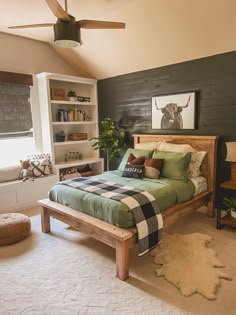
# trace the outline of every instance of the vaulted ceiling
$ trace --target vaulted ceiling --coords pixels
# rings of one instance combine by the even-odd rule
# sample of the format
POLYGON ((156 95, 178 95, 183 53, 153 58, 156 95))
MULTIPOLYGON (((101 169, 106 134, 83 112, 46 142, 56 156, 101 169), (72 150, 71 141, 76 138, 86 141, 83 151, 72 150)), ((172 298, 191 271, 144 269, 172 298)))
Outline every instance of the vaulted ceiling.
MULTIPOLYGON (((17 25, 47 23, 56 23, 56 17, 52 14, 45 0, 0 0, 0 10, 1 14, 0 25, 0 32, 21 36, 49 43, 59 54, 79 72, 86 73, 90 76, 99 79, 116 76, 122 74, 153 68, 221 53, 236 50, 236 21, 235 17, 236 7, 236 0, 85 0, 68 0, 68 10, 77 20, 88 19, 115 21, 126 23, 126 28, 119 30, 93 30, 81 29, 83 45, 74 49, 59 48, 53 42, 53 27, 10 30, 8 26, 17 25)), ((64 7, 64 0, 57 1, 64 7)))

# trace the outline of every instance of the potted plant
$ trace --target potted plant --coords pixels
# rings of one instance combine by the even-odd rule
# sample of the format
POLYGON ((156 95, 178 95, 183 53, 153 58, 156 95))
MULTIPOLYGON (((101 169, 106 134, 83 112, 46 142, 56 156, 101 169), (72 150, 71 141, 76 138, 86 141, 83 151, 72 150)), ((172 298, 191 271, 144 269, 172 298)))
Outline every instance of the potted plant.
POLYGON ((77 97, 76 92, 72 90, 69 90, 67 94, 67 98, 68 97, 70 101, 76 101, 77 97))
POLYGON ((99 136, 91 138, 90 140, 95 140, 95 142, 92 146, 95 150, 99 150, 104 153, 106 161, 106 170, 109 171, 109 166, 111 159, 120 157, 120 150, 123 146, 124 144, 124 140, 125 132, 122 130, 118 128, 117 123, 118 124, 116 120, 113 120, 109 118, 105 118, 101 123, 102 126, 102 130, 99 136))
POLYGON ((223 200, 223 206, 224 204, 227 208, 227 211, 230 211, 231 216, 236 219, 236 198, 234 197, 225 197, 223 200))
POLYGON ((66 135, 64 131, 62 130, 59 132, 55 133, 55 141, 58 142, 64 142, 65 140, 66 135))

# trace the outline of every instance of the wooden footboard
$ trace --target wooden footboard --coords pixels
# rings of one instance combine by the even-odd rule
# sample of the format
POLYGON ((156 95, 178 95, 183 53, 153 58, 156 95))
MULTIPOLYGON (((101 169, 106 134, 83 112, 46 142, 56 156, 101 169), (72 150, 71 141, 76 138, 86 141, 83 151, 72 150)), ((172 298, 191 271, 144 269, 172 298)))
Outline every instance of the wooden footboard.
POLYGON ((39 203, 42 207, 41 217, 42 229, 43 232, 46 233, 50 232, 50 217, 55 218, 67 224, 80 231, 85 233, 94 238, 116 249, 116 274, 119 279, 124 280, 129 277, 129 248, 137 243, 137 229, 122 229, 98 219, 83 213, 47 199, 39 200, 39 203))
MULTIPOLYGON (((129 276, 129 248, 137 244, 138 240, 137 228, 127 229, 123 229, 83 213, 79 211, 49 200, 44 198, 43 200, 39 200, 39 204, 42 206, 41 217, 42 231, 46 233, 50 232, 50 217, 52 217, 67 224, 80 231, 85 233, 94 238, 116 249, 116 275, 121 280, 126 280, 129 276)), ((202 206, 207 206, 211 199, 212 192, 207 191, 196 196, 190 200, 167 209, 162 212, 163 219, 165 228, 169 225, 174 223, 181 217, 202 206)))

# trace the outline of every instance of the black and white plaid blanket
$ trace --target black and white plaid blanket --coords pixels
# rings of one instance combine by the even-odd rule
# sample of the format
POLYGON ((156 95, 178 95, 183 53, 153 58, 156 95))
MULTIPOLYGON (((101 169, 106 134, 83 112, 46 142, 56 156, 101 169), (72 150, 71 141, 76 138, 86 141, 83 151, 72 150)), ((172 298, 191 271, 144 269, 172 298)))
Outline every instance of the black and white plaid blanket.
POLYGON ((127 205, 132 212, 133 213, 138 232, 139 246, 139 255, 140 257, 159 244, 161 238, 163 223, 162 217, 158 208, 157 202, 153 196, 145 190, 115 183, 115 182, 98 179, 80 177, 63 181, 59 183, 61 184, 72 187, 101 196, 119 201, 127 205))

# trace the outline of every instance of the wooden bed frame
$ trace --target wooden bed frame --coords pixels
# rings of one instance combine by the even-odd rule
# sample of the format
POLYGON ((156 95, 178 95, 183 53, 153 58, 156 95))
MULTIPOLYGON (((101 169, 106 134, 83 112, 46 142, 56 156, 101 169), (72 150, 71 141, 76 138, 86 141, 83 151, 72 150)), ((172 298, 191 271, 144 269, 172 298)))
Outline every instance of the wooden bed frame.
MULTIPOLYGON (((48 199, 39 200, 39 203, 42 207, 41 217, 42 227, 42 231, 46 233, 50 232, 50 216, 65 223, 82 232, 86 233, 92 237, 116 249, 116 263, 117 277, 122 280, 129 278, 129 248, 135 245, 138 241, 136 228, 128 229, 122 229, 76 210, 52 201, 48 199)), ((215 186, 216 170, 217 136, 196 136, 174 135, 138 135, 133 135, 134 139, 134 144, 139 143, 163 141, 179 144, 187 143, 199 151, 207 151, 207 155, 204 160, 201 168, 203 176, 207 177, 208 185, 208 190, 195 196, 190 200, 171 207, 162 212, 164 227, 176 222, 177 219, 202 206, 207 206, 207 213, 209 217, 214 217, 215 209, 215 186)))

